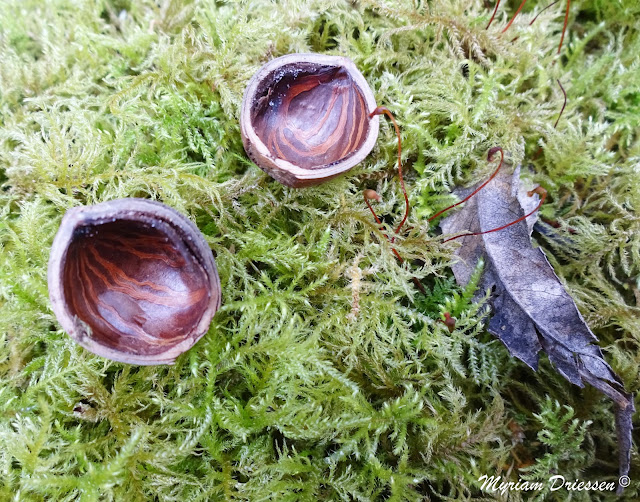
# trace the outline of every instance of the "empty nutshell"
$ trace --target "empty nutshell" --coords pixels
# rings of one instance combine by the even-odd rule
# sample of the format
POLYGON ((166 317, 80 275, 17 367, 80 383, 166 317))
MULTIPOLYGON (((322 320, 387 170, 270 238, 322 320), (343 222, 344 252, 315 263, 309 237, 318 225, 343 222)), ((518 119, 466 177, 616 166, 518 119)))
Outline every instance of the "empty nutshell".
POLYGON ((241 132, 245 150, 253 162, 278 181, 290 187, 303 187, 319 184, 343 173, 361 162, 371 151, 377 139, 379 128, 379 116, 368 117, 376 107, 375 99, 367 81, 349 58, 316 54, 290 54, 273 60, 263 66, 251 79, 245 91, 241 111, 241 132))
POLYGON ((62 327, 79 345, 96 354, 117 361, 142 365, 169 364, 178 356, 193 346, 207 331, 221 301, 219 277, 211 250, 197 227, 183 215, 164 204, 143 199, 128 198, 72 209, 65 214, 52 246, 48 268, 48 287, 53 310, 62 327))

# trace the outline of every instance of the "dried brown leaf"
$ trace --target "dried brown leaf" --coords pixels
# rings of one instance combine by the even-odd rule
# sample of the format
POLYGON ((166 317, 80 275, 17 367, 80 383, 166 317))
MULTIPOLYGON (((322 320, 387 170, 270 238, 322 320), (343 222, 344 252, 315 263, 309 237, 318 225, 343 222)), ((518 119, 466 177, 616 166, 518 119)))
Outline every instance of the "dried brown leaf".
MULTIPOLYGON (((604 359, 596 338, 589 328, 541 249, 532 246, 531 231, 535 219, 535 215, 497 232, 459 238, 461 245, 456 251, 459 260, 452 268, 459 285, 467 283, 479 258, 484 258, 486 265, 482 284, 484 289, 493 287, 492 302, 493 313, 487 329, 502 341, 511 353, 537 371, 539 351, 544 351, 558 372, 573 384, 583 387, 585 382, 597 388, 615 402, 619 452, 619 475, 627 475, 629 470, 632 426, 631 417, 635 409, 632 395, 626 392, 621 381, 604 359)), ((527 191, 520 187, 518 167, 513 174, 506 168, 466 203, 465 207, 442 221, 441 228, 445 234, 485 231, 503 226, 527 214, 539 202, 533 197, 522 196, 527 191)), ((462 197, 474 188, 460 192, 462 197)))

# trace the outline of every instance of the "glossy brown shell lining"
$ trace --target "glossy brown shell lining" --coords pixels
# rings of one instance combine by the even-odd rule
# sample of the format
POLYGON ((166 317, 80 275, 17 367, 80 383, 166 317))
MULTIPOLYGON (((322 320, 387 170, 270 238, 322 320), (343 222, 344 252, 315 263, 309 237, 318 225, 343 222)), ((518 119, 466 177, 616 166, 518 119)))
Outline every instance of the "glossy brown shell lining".
POLYGON ((140 364, 170 363, 180 354, 192 346, 207 330, 214 314, 220 304, 220 288, 217 272, 211 251, 199 231, 187 218, 165 205, 142 199, 122 199, 68 211, 55 238, 49 265, 49 289, 54 312, 63 327, 75 341, 92 352, 119 361, 140 364))
POLYGON ((321 66, 310 63, 288 65, 272 73, 273 84, 261 90, 252 114, 252 123, 257 135, 272 153, 279 158, 290 162, 304 169, 317 169, 347 159, 364 143, 369 127, 366 105, 362 94, 347 71, 342 67, 321 66))
POLYGON ((342 57, 313 54, 291 54, 271 61, 255 74, 246 89, 241 114, 241 127, 244 145, 248 155, 257 165, 279 181, 289 186, 299 187, 318 184, 344 172, 363 160, 372 149, 377 138, 379 123, 378 117, 369 118, 368 114, 376 107, 374 96, 364 78, 351 61, 342 57))

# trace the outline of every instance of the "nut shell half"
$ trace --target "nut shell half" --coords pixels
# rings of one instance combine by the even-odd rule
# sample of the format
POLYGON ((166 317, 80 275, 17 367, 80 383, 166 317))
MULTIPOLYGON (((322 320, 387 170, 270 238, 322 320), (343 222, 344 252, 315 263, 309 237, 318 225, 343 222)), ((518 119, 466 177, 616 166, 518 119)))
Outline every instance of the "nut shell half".
POLYGON ((219 277, 211 250, 197 227, 183 215, 163 204, 143 199, 128 198, 72 209, 66 213, 54 240, 48 265, 48 287, 53 310, 62 327, 74 341, 95 354, 117 361, 142 365, 169 364, 179 355, 193 346, 207 331, 221 300, 219 277))
POLYGON ((375 97, 363 76, 349 58, 316 54, 290 54, 273 60, 262 67, 251 79, 245 91, 240 120, 242 137, 245 150, 253 162, 279 182, 292 187, 302 187, 316 185, 343 173, 359 163, 370 153, 377 139, 379 128, 379 116, 368 116, 376 108, 375 97))

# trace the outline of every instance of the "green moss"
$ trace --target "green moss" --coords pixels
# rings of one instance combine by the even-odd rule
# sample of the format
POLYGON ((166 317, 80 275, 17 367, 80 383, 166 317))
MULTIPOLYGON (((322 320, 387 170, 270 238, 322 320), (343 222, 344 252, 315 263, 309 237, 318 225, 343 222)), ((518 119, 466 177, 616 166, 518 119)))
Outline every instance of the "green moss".
MULTIPOLYGON (((636 0, 579 0, 572 2, 568 33, 561 57, 555 56, 565 10, 561 2, 528 25, 545 4, 531 0, 508 33, 498 33, 519 2, 506 2, 491 30, 484 30, 492 11, 480 1, 285 1, 281 2, 12 0, 0 2, 0 347, 0 500, 408 500, 493 497, 479 489, 482 474, 535 480, 556 472, 572 479, 617 480, 617 463, 612 404, 592 389, 572 388, 545 360, 535 375, 484 330, 485 304, 474 304, 472 288, 461 292, 450 278, 451 245, 443 246, 425 219, 450 203, 453 185, 475 183, 492 171, 485 155, 497 144, 531 168, 531 176, 550 192, 543 214, 560 225, 557 236, 535 235, 600 339, 608 360, 632 392, 639 388, 640 192, 640 8, 636 0), (46 271, 49 249, 61 217, 69 207, 129 196, 156 198, 189 215, 205 234, 215 253, 223 288, 223 304, 206 336, 172 367, 135 367, 106 361, 79 348, 60 330, 47 298, 46 271), (238 123, 241 95, 250 76, 270 58, 303 50, 350 56, 371 84, 378 102, 392 109, 402 127, 404 160, 413 208, 408 234, 396 246, 410 266, 400 265, 362 202, 362 188, 374 188, 384 197, 378 208, 390 226, 401 218, 403 203, 394 169, 395 137, 388 124, 383 125, 377 147, 365 162, 337 180, 305 190, 285 189, 251 164, 243 152, 238 123), (452 334, 439 319, 445 310, 459 320, 452 334), (569 104, 555 129, 563 97, 556 78, 567 90, 569 104), (420 277, 430 295, 422 298, 410 280, 420 277), (523 431, 523 443, 514 442, 513 422, 523 431)), ((636 497, 640 489, 635 480, 625 496, 636 497)), ((634 449, 632 479, 638 476, 637 454, 634 449)), ((545 495, 563 501, 566 491, 545 495)), ((573 493, 575 500, 588 500, 589 494, 573 493)))

